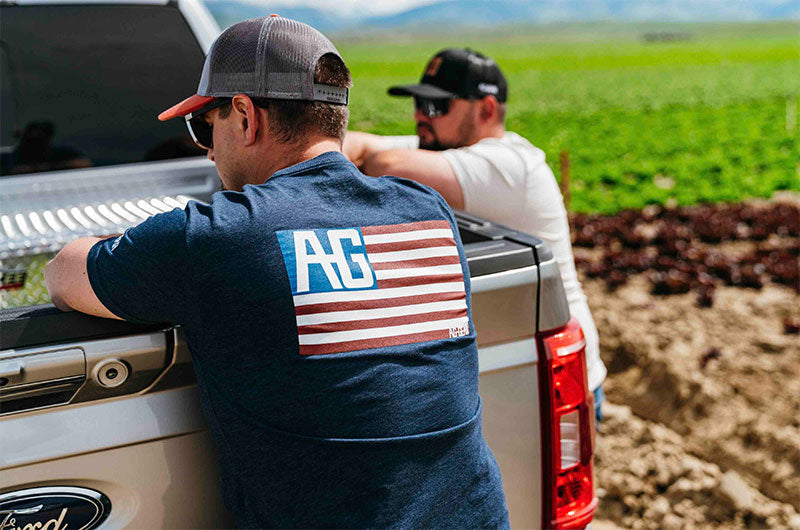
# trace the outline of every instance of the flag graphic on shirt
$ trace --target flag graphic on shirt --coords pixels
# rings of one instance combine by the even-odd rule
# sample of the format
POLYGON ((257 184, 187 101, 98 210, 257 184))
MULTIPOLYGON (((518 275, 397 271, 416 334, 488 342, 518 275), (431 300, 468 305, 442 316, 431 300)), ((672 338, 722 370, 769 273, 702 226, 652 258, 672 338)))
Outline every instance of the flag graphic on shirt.
POLYGON ((322 229, 276 231, 292 289, 301 355, 328 354, 458 337, 470 334, 463 273, 452 229, 447 221, 435 220, 391 225, 322 229))

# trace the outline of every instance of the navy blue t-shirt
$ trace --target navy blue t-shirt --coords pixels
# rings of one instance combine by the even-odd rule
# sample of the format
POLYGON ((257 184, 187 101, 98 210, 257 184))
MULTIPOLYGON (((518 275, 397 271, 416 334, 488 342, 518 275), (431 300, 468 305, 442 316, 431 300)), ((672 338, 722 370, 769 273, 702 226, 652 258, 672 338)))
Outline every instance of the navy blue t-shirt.
POLYGON ((191 201, 185 208, 154 216, 116 239, 101 241, 90 250, 87 265, 92 287, 103 304, 122 319, 138 322, 167 322, 182 325, 193 357, 204 412, 220 453, 224 501, 242 527, 346 527, 449 528, 508 527, 508 518, 499 469, 481 434, 477 350, 471 317, 469 272, 454 218, 445 201, 432 189, 398 177, 367 178, 340 153, 330 152, 275 173, 265 184, 245 186, 242 192, 218 192, 209 205, 191 201))

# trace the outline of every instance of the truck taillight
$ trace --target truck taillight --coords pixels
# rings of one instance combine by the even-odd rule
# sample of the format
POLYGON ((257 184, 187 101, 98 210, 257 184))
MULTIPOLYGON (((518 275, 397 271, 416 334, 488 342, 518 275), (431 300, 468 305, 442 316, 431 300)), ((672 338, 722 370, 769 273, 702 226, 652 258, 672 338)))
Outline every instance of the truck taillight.
POLYGON ((585 359, 585 342, 582 330, 576 319, 572 318, 565 327, 539 334, 540 350, 545 355, 539 365, 542 430, 543 476, 543 527, 561 529, 582 528, 590 522, 597 505, 597 499, 594 494, 592 458, 594 446, 594 412, 593 397, 588 388, 585 359))

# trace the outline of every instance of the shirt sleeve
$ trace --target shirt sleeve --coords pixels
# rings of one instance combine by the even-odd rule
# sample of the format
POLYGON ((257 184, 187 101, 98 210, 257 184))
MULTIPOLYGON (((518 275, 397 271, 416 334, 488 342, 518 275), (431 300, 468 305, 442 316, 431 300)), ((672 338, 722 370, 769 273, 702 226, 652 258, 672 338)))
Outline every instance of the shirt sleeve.
POLYGON ((507 217, 511 211, 518 215, 524 209, 527 193, 526 162, 514 149, 496 142, 484 141, 467 147, 447 150, 442 152, 450 164, 462 190, 464 198, 464 209, 470 213, 496 221, 507 217))
POLYGON ((95 294, 107 309, 124 320, 142 323, 184 323, 187 311, 187 286, 190 275, 185 233, 186 235, 187 213, 179 208, 168 212, 156 215, 129 229, 121 236, 101 241, 93 246, 87 258, 88 277, 95 294))
POLYGON ((392 149, 417 149, 419 145, 419 138, 414 135, 408 135, 406 136, 382 136, 381 139, 383 143, 383 148, 387 150, 392 149))

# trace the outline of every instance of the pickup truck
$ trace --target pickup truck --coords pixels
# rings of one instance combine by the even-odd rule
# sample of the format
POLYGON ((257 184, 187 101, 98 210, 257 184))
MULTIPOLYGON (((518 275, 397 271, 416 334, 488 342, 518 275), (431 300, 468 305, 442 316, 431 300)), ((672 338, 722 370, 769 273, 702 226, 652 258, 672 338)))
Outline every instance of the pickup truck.
MULTIPOLYGON (((4 1, 0 7, 0 73, 2 113, 0 145, 0 529, 220 528, 234 525, 221 500, 215 451, 199 408, 190 353, 180 328, 107 320, 59 310, 49 303, 42 276, 43 266, 63 244, 81 235, 114 235, 156 213, 182 207, 190 200, 211 201, 219 185, 214 165, 194 148, 182 124, 156 122, 157 113, 194 90, 198 74, 219 27, 201 3, 194 1, 83 2, 4 1)), ((513 527, 581 528, 589 524, 597 504, 593 488, 593 406, 587 387, 582 330, 570 316, 557 265, 551 253, 538 239, 457 211, 459 229, 468 258, 473 294, 473 316, 478 336, 484 435, 500 465, 513 527)))

